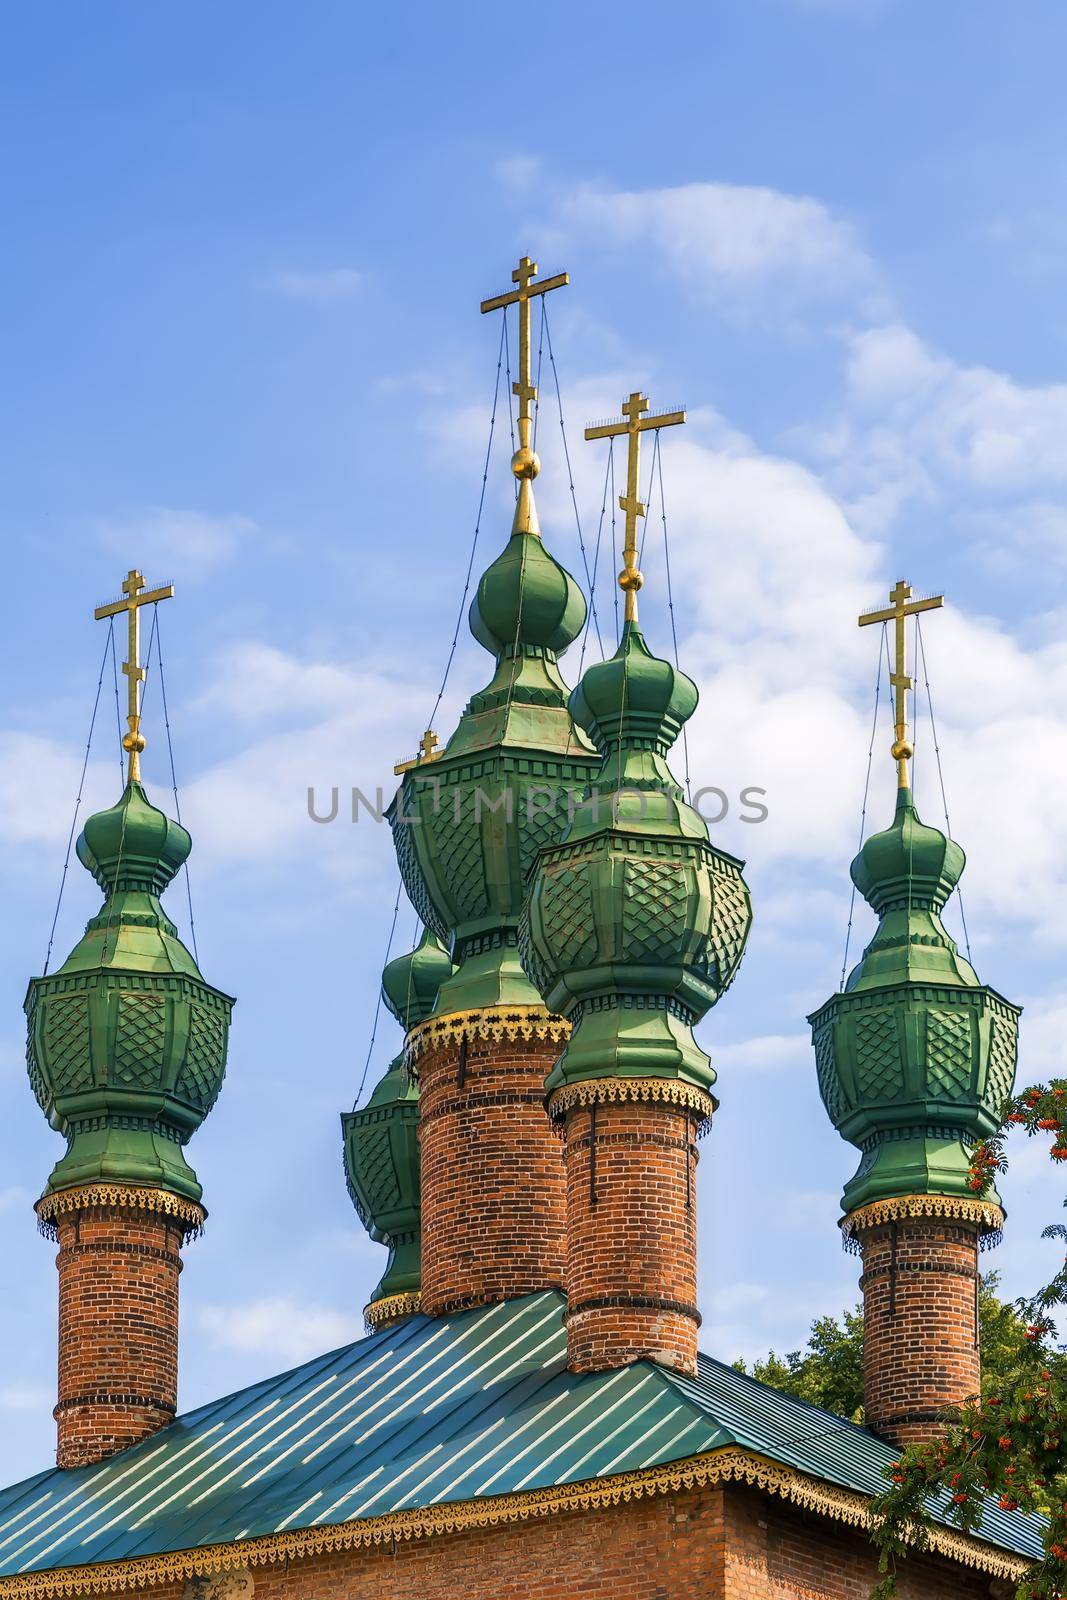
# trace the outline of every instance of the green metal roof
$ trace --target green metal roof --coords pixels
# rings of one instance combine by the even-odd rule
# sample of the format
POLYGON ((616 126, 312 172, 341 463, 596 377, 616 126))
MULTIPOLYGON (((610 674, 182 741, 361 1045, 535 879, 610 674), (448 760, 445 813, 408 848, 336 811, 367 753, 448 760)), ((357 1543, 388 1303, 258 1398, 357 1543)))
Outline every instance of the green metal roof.
MULTIPOLYGON (((895 1452, 862 1428, 781 1394, 706 1357, 692 1379, 643 1362, 607 1373, 576 1375, 566 1369, 562 1295, 547 1292, 436 1320, 415 1318, 189 1413, 145 1442, 93 1468, 48 1471, 0 1493, 0 1576, 142 1557, 468 1500, 540 1489, 659 1466, 733 1443, 828 1482, 868 1494, 880 1489, 895 1452)), ((1031 1558, 1042 1553, 1037 1519, 1005 1514, 991 1505, 980 1535, 989 1542, 1031 1558)))

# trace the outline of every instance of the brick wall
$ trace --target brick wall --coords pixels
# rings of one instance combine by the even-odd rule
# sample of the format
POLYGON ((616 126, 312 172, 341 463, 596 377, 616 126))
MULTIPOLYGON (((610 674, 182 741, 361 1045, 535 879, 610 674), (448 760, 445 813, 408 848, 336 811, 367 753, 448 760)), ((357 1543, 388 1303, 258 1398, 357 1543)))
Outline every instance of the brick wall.
POLYGON ((647 1357, 673 1367, 695 1371, 697 1349, 695 1192, 696 1118, 692 1112, 656 1102, 611 1103, 572 1107, 565 1114, 565 1163, 567 1204, 567 1254, 566 1265, 568 1360, 574 1370, 603 1370, 647 1357))
POLYGON ((172 1421, 177 1406, 178 1290, 182 1228, 174 1220, 150 1211, 98 1206, 58 1217, 59 1329, 58 1402, 55 1412, 58 1432, 57 1462, 62 1468, 91 1464, 133 1444, 172 1421))
POLYGON ((906 1218, 864 1229, 859 1237, 863 1260, 865 1413, 870 1428, 899 1445, 936 1435, 939 1409, 960 1402, 979 1391, 980 1357, 976 1335, 976 1287, 978 1267, 977 1225, 944 1218, 906 1218))
MULTIPOLYGON (((443 1537, 403 1542, 250 1570, 255 1600, 457 1600, 658 1600, 865 1600, 876 1578, 875 1555, 860 1533, 752 1490, 733 1486, 652 1497, 620 1506, 443 1537)), ((1003 1593, 987 1578, 937 1558, 916 1559, 902 1571, 901 1600, 986 1600, 1003 1593)), ((197 1591, 207 1599, 248 1593, 247 1584, 220 1580, 197 1591)), ((189 1600, 195 1591, 179 1583, 140 1592, 158 1600, 189 1600)))
POLYGON ((452 1039, 419 1055, 420 1111, 419 1125, 422 1221, 422 1310, 431 1315, 562 1286, 565 1214, 561 1144, 544 1108, 544 1081, 560 1050, 551 1040, 470 1040, 465 1047, 452 1039))
MULTIPOLYGON (((725 1565, 722 1589, 714 1592, 725 1600, 866 1600, 878 1577, 876 1555, 862 1534, 743 1486, 731 1486, 725 1497, 725 1565)), ((898 1579, 900 1600, 986 1600, 1005 1593, 987 1577, 942 1559, 916 1557, 901 1565, 898 1579)))

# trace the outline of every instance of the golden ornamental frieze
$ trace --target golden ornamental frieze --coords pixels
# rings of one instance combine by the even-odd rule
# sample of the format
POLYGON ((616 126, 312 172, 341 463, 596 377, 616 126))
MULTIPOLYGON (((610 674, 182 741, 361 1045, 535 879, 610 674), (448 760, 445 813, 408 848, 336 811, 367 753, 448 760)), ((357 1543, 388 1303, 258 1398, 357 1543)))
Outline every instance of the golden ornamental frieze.
MULTIPOLYGON (((870 1500, 860 1493, 814 1479, 794 1469, 730 1445, 722 1449, 663 1466, 570 1485, 393 1513, 335 1525, 312 1527, 259 1538, 92 1565, 23 1573, 0 1579, 0 1596, 18 1600, 58 1600, 62 1597, 150 1589, 160 1585, 329 1554, 513 1524, 549 1516, 614 1507, 651 1496, 738 1482, 860 1530, 870 1523, 870 1500)), ((937 1526, 929 1531, 928 1551, 989 1575, 1017 1582, 1033 1564, 1023 1558, 958 1531, 937 1526)))
POLYGON ((570 1025, 565 1019, 537 1005, 503 1005, 468 1010, 430 1018, 414 1027, 407 1036, 405 1043, 405 1061, 410 1068, 424 1052, 452 1043, 458 1044, 465 1039, 469 1044, 478 1040, 546 1040, 563 1043, 570 1035, 570 1025))
POLYGON ((184 1237, 199 1235, 203 1230, 208 1213, 201 1205, 163 1189, 145 1186, 101 1183, 90 1183, 45 1194, 34 1206, 41 1232, 51 1238, 56 1238, 56 1222, 60 1216, 101 1208, 117 1208, 146 1211, 171 1218, 182 1225, 184 1237))
POLYGON ((373 1332, 388 1324, 409 1316, 418 1314, 421 1308, 421 1295, 419 1291, 413 1291, 394 1294, 369 1303, 364 1309, 364 1319, 368 1331, 373 1332))
POLYGON ((984 1234, 999 1234, 1005 1219, 1005 1213, 996 1203, 973 1197, 946 1195, 931 1193, 886 1198, 874 1201, 841 1218, 839 1225, 846 1240, 855 1240, 862 1231, 886 1222, 917 1218, 943 1218, 976 1224, 984 1234))
POLYGON ((705 1127, 710 1125, 715 1104, 711 1095, 695 1086, 675 1079, 605 1077, 566 1085, 552 1093, 548 1106, 550 1117, 561 1118, 570 1108, 612 1103, 659 1103, 694 1111, 701 1119, 705 1127))

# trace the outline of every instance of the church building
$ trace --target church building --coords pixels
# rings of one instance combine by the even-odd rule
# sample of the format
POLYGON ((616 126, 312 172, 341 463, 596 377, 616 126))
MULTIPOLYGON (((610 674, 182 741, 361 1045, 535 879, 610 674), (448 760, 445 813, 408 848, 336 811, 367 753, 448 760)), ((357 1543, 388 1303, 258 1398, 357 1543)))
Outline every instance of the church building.
MULTIPOLYGON (((980 981, 939 916, 965 865, 961 847, 917 816, 910 783, 904 619, 922 605, 902 583, 876 614, 896 638, 896 800, 852 864, 852 881, 879 918, 876 932, 847 981, 810 1019, 819 1094, 859 1164, 844 1186, 842 1236, 863 1265, 865 1427, 769 1389, 699 1348, 696 1213, 699 1155, 715 1161, 716 1074, 693 1029, 726 994, 743 958, 754 914, 742 862, 715 845, 669 763, 699 689, 638 622, 641 436, 685 420, 631 393, 620 420, 587 430, 626 441, 624 619, 617 649, 568 688, 559 662, 585 625, 587 597, 549 550, 535 507, 530 315, 535 298, 566 283, 522 258, 509 291, 482 306, 519 315, 515 518, 477 583, 468 621, 492 663, 446 741, 428 732, 387 813, 404 888, 425 929, 416 948, 385 966, 383 997, 404 1030, 403 1047, 361 1108, 341 1117, 347 1189, 363 1226, 389 1253, 359 1341, 191 1412, 178 1414, 178 1292, 183 1253, 206 1224, 200 1184, 185 1151, 223 1086, 232 999, 202 974, 163 905, 192 841, 142 784, 140 611, 168 596, 131 571, 110 614, 128 620, 128 783, 114 806, 88 819, 76 850, 104 898, 66 962, 30 983, 26 1004, 30 1088, 65 1146, 35 1206, 40 1230, 58 1246, 59 1352, 56 1466, 0 1492, 0 1600, 92 1595, 183 1600, 863 1600, 878 1577, 868 1512, 904 1442, 936 1435, 944 1409, 978 1390, 978 1251, 1004 1224, 998 1197, 976 1198, 968 1185, 969 1145, 992 1129, 1015 1077, 1018 1008, 980 981)), ((911 1600, 1006 1600, 1043 1546, 1038 1522, 988 1503, 978 1534, 963 1534, 940 1503, 930 1547, 901 1566, 900 1593, 911 1600)))

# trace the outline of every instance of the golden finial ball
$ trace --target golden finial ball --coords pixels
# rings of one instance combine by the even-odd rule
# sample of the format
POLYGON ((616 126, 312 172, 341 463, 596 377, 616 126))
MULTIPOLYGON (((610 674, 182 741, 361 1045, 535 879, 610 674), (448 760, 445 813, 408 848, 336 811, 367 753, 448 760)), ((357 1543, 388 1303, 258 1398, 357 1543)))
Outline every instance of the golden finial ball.
POLYGON ((914 753, 914 748, 911 742, 905 739, 895 741, 891 749, 891 754, 894 760, 899 761, 903 759, 910 759, 914 753))
POLYGON ((519 479, 534 479, 540 471, 540 461, 538 455, 529 446, 523 446, 515 451, 511 464, 513 474, 519 479))
POLYGON ((122 748, 129 753, 142 753, 146 747, 146 738, 139 732, 127 732, 122 739, 122 748))
POLYGON ((643 586, 643 574, 637 569, 624 568, 618 575, 618 582, 620 587, 624 592, 637 591, 643 586))

